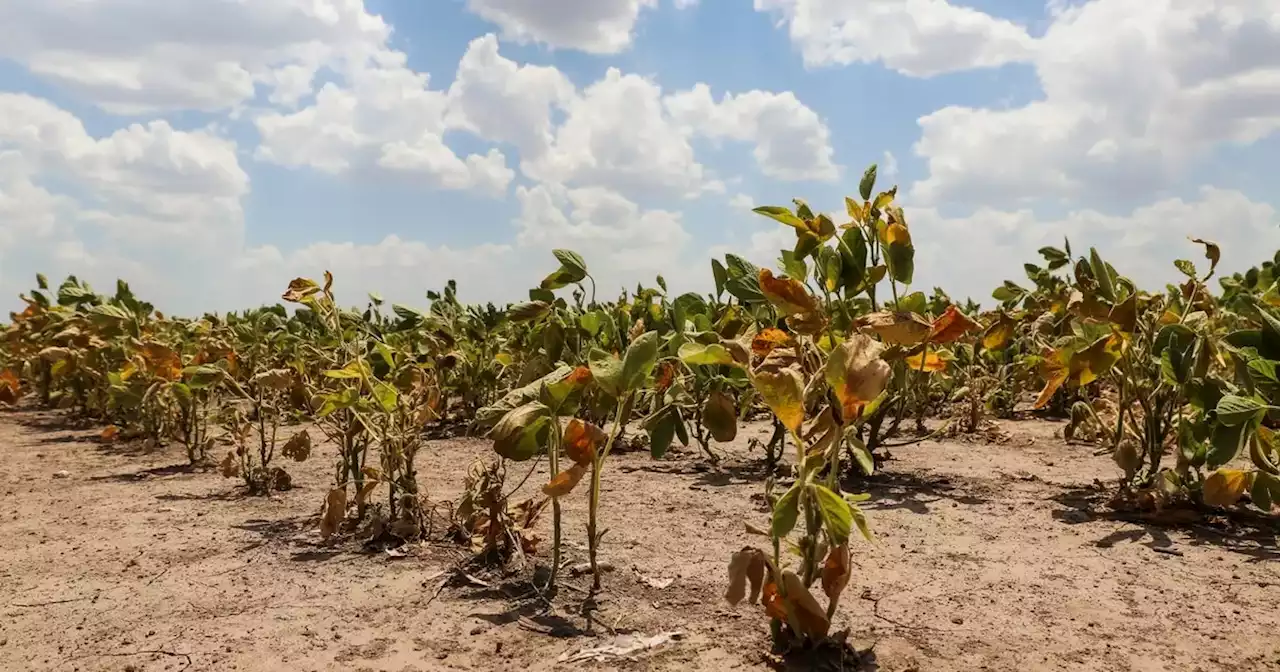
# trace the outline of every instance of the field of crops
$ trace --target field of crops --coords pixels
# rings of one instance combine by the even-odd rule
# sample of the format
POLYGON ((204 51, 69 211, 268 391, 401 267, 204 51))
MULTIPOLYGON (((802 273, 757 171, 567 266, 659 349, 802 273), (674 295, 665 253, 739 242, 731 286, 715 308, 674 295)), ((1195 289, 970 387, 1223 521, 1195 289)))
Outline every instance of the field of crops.
POLYGON ((558 249, 549 275, 520 304, 462 305, 451 281, 422 309, 370 299, 362 310, 337 305, 332 274, 289 281, 280 305, 194 319, 161 315, 122 282, 103 294, 72 276, 56 287, 40 276, 0 341, 0 422, 5 498, 0 669, 768 669, 1280 669, 1279 555, 1280 443, 1273 432, 1280 414, 1280 255, 1241 275, 1217 276, 1218 246, 1195 238, 1175 265, 1186 281, 1155 292, 1139 288, 1095 250, 1048 247, 982 306, 912 289, 915 253, 910 226, 893 189, 877 192, 873 165, 837 222, 803 204, 755 209, 796 233, 773 270, 732 255, 711 261, 714 293, 670 295, 663 280, 616 297, 597 296, 589 259, 558 249))

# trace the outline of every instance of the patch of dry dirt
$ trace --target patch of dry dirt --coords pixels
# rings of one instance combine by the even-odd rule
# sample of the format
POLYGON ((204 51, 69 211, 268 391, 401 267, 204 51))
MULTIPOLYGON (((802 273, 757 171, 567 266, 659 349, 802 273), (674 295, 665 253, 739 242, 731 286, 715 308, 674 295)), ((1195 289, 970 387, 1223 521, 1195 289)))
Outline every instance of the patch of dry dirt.
MULTIPOLYGON (((729 608, 721 599, 728 556, 746 543, 743 520, 764 521, 759 455, 746 453, 747 438, 765 436, 762 426, 743 430, 717 469, 686 453, 656 463, 642 453, 612 457, 604 478, 602 558, 613 565, 596 616, 596 633, 680 631, 680 638, 633 661, 567 664, 557 660, 598 642, 580 632, 586 620, 567 610, 540 616, 536 604, 512 602, 510 585, 437 587, 458 550, 442 545, 418 545, 401 560, 320 543, 316 519, 331 472, 332 447, 318 446, 309 463, 288 465, 298 488, 269 498, 247 497, 215 473, 186 470, 179 449, 149 452, 132 445, 98 444, 94 429, 68 427, 56 413, 25 411, 0 412, 0 670, 341 670, 345 671, 619 669, 666 671, 766 669, 766 621, 759 607, 729 608)), ((1243 530, 1206 523, 1173 529, 1114 519, 1099 512, 1106 493, 1093 482, 1115 478, 1111 462, 1054 438, 1055 424, 1025 421, 1006 425, 1013 439, 1001 445, 927 442, 894 450, 885 472, 862 486, 874 499, 866 505, 878 541, 857 545, 856 572, 836 623, 860 642, 874 642, 874 665, 883 670, 1280 670, 1280 559, 1275 530, 1243 530)), ((482 441, 436 441, 419 456, 422 485, 434 499, 456 498, 469 462, 489 451, 482 441)), ((585 561, 585 496, 576 496, 565 504, 570 561, 585 561)), ((560 602, 573 603, 575 588, 566 588, 560 602)), ((566 583, 586 587, 588 577, 569 577, 566 583)))

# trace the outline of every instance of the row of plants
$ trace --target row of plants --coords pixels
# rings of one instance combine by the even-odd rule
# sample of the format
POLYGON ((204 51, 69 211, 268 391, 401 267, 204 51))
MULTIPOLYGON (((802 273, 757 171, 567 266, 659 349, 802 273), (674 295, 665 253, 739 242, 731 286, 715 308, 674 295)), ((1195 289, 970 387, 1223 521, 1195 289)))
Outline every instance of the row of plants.
POLYGON ((874 477, 886 448, 948 433, 975 433, 1025 406, 1069 418, 1064 435, 1112 454, 1121 471, 1116 502, 1131 507, 1234 506, 1245 501, 1268 513, 1280 499, 1280 453, 1272 428, 1280 403, 1280 297, 1271 261, 1210 289, 1221 251, 1199 239, 1209 264, 1202 274, 1190 260, 1174 262, 1187 280, 1155 294, 1141 290, 1094 251, 1075 257, 1069 244, 1041 249, 1042 263, 1025 265, 1028 283, 1005 282, 993 292, 994 308, 954 302, 940 289, 913 292, 916 247, 895 187, 878 192, 872 165, 837 219, 802 202, 754 209, 795 233, 794 247, 782 251, 775 271, 731 254, 711 262, 714 292, 673 294, 662 280, 601 300, 585 259, 570 250, 555 250, 557 265, 521 302, 502 307, 461 303, 452 280, 421 310, 370 295, 363 309, 340 307, 331 276, 290 281, 280 305, 198 318, 167 317, 134 296, 123 281, 108 295, 71 276, 54 290, 42 275, 4 329, 0 358, 0 403, 15 404, 22 397, 106 424, 102 439, 180 444, 193 466, 211 462, 254 494, 289 488, 293 481, 282 463, 312 459, 322 446, 334 474, 320 504, 320 536, 393 544, 439 534, 460 538, 484 561, 502 564, 539 552, 535 526, 550 511, 551 540, 544 591, 554 592, 564 554, 562 499, 587 497, 586 537, 594 590, 601 588, 602 485, 612 455, 640 443, 660 460, 677 444, 714 463, 747 419, 762 418, 773 430, 761 447, 768 518, 745 527, 758 540, 730 558, 728 601, 762 603, 776 641, 791 644, 824 640, 851 574, 854 531, 870 539, 869 524, 846 485, 874 477), (431 437, 465 432, 490 438, 494 456, 472 466, 462 495, 442 521, 420 487, 415 461, 431 437), (546 460, 546 478, 535 495, 512 500, 546 460))

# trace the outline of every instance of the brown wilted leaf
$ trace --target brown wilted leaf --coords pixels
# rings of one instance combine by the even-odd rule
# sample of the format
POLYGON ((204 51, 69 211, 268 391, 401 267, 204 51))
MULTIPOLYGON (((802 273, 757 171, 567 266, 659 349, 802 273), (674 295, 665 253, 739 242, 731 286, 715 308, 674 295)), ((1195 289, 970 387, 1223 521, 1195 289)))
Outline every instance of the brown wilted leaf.
POLYGON ((767 300, 788 315, 793 315, 814 312, 818 309, 817 300, 812 296, 801 282, 795 279, 783 277, 779 278, 775 277, 770 269, 765 268, 759 270, 759 281, 762 292, 767 300))
POLYGON ((327 539, 337 532, 346 515, 346 488, 340 487, 332 489, 327 495, 320 525, 320 534, 322 539, 327 539))
POLYGON ((755 603, 760 596, 766 565, 765 557, 762 551, 751 547, 747 547, 733 554, 729 566, 729 584, 724 597, 731 605, 736 606, 747 596, 748 584, 750 587, 750 593, 748 603, 755 603))
POLYGON ((784 571, 783 576, 783 584, 785 592, 785 601, 795 615, 797 623, 802 633, 816 640, 824 638, 827 634, 830 624, 825 612, 797 575, 790 571, 784 571))
POLYGON ((148 342, 143 345, 140 353, 146 367, 147 372, 156 377, 170 381, 179 379, 182 374, 182 368, 181 358, 175 350, 164 344, 153 342, 148 342))
POLYGON ((969 332, 978 328, 978 324, 963 313, 954 304, 948 306, 943 314, 933 321, 928 338, 928 342, 936 344, 944 344, 951 343, 961 338, 969 332))
POLYGON ((851 577, 851 561, 849 549, 847 543, 831 548, 823 565, 821 578, 823 590, 827 596, 830 604, 836 604, 841 594, 847 585, 851 577))
POLYGON ((120 432, 120 428, 114 425, 103 428, 100 434, 100 441, 104 443, 110 443, 114 441, 120 432))
POLYGON ((21 387, 20 380, 16 372, 11 369, 6 369, 0 372, 0 404, 6 404, 11 405, 16 403, 21 395, 21 387))
POLYGON ((881 311, 864 316, 857 321, 861 327, 869 329, 881 337, 886 343, 894 345, 912 346, 922 342, 931 333, 932 325, 917 314, 909 311, 881 311))
POLYGON ((859 417, 864 407, 883 392, 891 374, 891 366, 881 358, 885 346, 864 334, 855 334, 832 351, 827 363, 825 375, 841 405, 842 416, 847 422, 859 417))
POLYGON ((670 386, 674 380, 676 372, 676 368, 674 364, 669 361, 664 361, 659 366, 657 374, 655 377, 655 392, 660 393, 665 392, 670 386))
POLYGON ((282 449, 282 455, 297 462, 305 461, 309 456, 312 446, 311 438, 306 430, 302 430, 296 434, 286 442, 282 449))
POLYGON ((282 299, 291 302, 300 302, 305 298, 319 291, 319 287, 314 281, 307 278, 296 278, 289 283, 286 292, 282 294, 282 299))
POLYGON ((588 465, 592 463, 597 453, 597 449, 607 438, 605 432, 593 424, 574 417, 570 422, 564 433, 563 442, 566 453, 575 464, 588 465))
POLYGON ((234 478, 240 476, 240 467, 235 452, 229 451, 220 464, 220 473, 225 478, 234 478))
POLYGON ((589 466, 581 464, 574 464, 573 466, 557 475, 547 484, 543 486, 542 490, 545 495, 555 498, 561 497, 570 493, 588 471, 589 466))
POLYGON ((1068 366, 1062 360, 1059 351, 1049 350, 1044 353, 1044 357, 1040 368, 1040 372, 1045 381, 1045 385, 1032 408, 1039 409, 1045 407, 1056 392, 1066 381, 1070 372, 1068 366))
POLYGON ((268 480, 270 488, 277 491, 285 491, 292 488, 292 478, 282 467, 273 467, 270 471, 268 480))
POLYGON ((732 398, 722 391, 718 390, 710 393, 702 409, 702 423, 711 433, 715 440, 722 443, 731 442, 736 438, 737 426, 736 408, 732 398))
POLYGON ((983 334, 982 341, 983 348, 987 350, 1001 350, 1012 339, 1017 323, 1001 311, 997 320, 987 327, 983 334))
POLYGON ((827 321, 824 315, 819 310, 805 313, 787 316, 785 321, 787 325, 793 332, 811 336, 820 333, 825 329, 827 321))

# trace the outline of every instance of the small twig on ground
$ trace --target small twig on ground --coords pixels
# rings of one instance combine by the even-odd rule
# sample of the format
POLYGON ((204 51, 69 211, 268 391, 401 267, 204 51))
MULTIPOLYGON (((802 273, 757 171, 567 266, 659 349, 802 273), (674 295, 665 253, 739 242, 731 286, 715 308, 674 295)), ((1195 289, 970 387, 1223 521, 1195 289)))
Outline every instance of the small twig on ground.
POLYGON ((88 654, 84 657, 98 656, 105 657, 130 657, 150 654, 184 658, 185 663, 177 672, 181 672, 192 666, 192 659, 190 654, 159 649, 150 649, 148 650, 141 650, 132 652, 114 653, 88 654))

